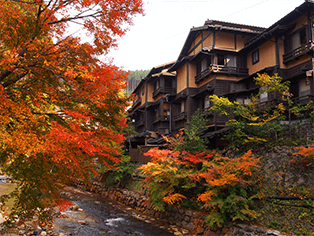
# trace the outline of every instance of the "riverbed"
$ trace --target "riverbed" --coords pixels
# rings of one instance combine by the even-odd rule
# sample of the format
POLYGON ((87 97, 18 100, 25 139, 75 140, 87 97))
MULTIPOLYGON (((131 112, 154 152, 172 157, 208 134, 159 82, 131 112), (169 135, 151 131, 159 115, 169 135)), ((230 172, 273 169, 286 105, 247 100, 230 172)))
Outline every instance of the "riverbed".
POLYGON ((163 222, 148 217, 130 208, 112 200, 101 198, 98 194, 94 194, 83 190, 71 187, 66 187, 65 190, 61 195, 69 199, 74 204, 71 211, 70 208, 63 213, 64 217, 56 219, 54 225, 54 231, 62 235, 96 236, 100 235, 121 236, 157 236, 184 235, 175 227, 167 225, 163 222))

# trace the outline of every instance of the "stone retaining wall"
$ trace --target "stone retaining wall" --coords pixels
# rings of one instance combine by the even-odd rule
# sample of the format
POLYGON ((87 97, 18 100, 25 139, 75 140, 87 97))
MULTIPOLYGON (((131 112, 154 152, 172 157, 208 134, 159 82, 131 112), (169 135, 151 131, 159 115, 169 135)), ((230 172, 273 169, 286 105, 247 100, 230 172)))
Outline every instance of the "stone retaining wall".
POLYGON ((165 211, 156 211, 152 209, 152 207, 147 205, 148 197, 138 192, 104 186, 102 183, 94 182, 89 186, 82 181, 79 180, 72 183, 75 186, 93 192, 97 193, 104 197, 120 202, 142 213, 164 221, 168 223, 185 229, 189 231, 191 235, 216 236, 220 235, 237 236, 278 236, 283 235, 278 231, 242 224, 238 224, 235 226, 217 231, 213 231, 205 224, 204 219, 205 215, 203 213, 168 205, 165 211))

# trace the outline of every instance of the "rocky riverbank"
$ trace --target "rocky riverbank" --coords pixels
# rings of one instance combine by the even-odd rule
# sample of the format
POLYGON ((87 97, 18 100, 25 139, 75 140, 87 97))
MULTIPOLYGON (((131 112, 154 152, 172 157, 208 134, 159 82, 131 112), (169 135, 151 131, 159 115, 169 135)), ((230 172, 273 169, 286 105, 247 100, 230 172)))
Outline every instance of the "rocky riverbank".
POLYGON ((54 218, 54 224, 52 228, 43 228, 35 226, 30 223, 29 222, 18 227, 10 234, 5 234, 5 236, 30 236, 34 235, 45 236, 68 236, 72 235, 83 236, 101 236, 105 235, 116 236, 171 236, 176 232, 178 227, 170 226, 161 221, 156 220, 152 217, 144 216, 133 209, 110 199, 104 198, 97 194, 73 187, 67 187, 60 193, 63 198, 68 199, 73 205, 58 218, 54 218))
POLYGON ((220 230, 212 231, 204 221, 205 213, 199 212, 173 206, 167 206, 166 210, 162 212, 160 211, 155 211, 152 207, 147 204, 148 197, 139 192, 126 190, 127 189, 112 188, 105 186, 102 183, 94 182, 90 185, 86 185, 83 181, 78 180, 72 183, 75 186, 99 194, 104 197, 118 201, 134 209, 143 215, 149 216, 164 222, 180 230, 174 231, 175 235, 215 236, 219 235, 238 236, 246 235, 255 236, 283 236, 286 234, 281 234, 279 231, 267 229, 262 227, 253 226, 242 224, 237 224, 228 228, 226 227, 220 230))

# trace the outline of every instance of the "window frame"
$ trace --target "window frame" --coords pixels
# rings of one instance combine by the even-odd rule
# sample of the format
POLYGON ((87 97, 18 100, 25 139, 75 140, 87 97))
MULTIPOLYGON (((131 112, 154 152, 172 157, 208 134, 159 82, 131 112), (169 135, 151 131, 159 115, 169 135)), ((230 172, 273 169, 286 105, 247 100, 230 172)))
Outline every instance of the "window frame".
POLYGON ((259 49, 254 50, 251 54, 252 60, 252 65, 253 65, 259 62, 260 57, 259 56, 259 49))
POLYGON ((207 68, 207 59, 205 58, 203 58, 200 63, 200 72, 202 72, 206 70, 207 68))
POLYGON ((267 91, 266 91, 262 93, 260 93, 259 98, 260 103, 267 102, 269 101, 269 95, 267 91))
POLYGON ((209 95, 205 96, 203 100, 204 104, 204 109, 209 109, 211 107, 209 95))
POLYGON ((178 113, 182 113, 185 112, 185 100, 181 100, 180 105, 180 111, 179 109, 180 112, 178 113))

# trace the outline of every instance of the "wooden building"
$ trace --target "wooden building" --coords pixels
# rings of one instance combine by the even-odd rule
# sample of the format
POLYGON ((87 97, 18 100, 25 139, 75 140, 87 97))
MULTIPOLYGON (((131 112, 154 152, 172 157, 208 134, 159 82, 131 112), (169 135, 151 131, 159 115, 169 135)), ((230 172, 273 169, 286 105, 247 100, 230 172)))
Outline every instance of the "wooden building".
MULTIPOLYGON (((137 99, 134 103, 129 114, 139 135, 131 138, 134 148, 139 145, 145 146, 154 145, 160 145, 163 141, 161 134, 173 134, 185 128, 186 123, 198 108, 202 109, 209 119, 207 137, 215 137, 215 134, 221 134, 229 117, 222 117, 214 113, 207 112, 211 105, 209 95, 227 96, 232 100, 245 104, 252 93, 257 93, 259 89, 255 84, 253 79, 257 74, 267 72, 270 76, 277 72, 283 79, 291 81, 291 91, 294 95, 294 102, 304 104, 313 99, 314 91, 313 68, 314 57, 313 52, 313 25, 314 1, 305 0, 305 2, 268 28, 264 28, 212 20, 207 20, 203 26, 192 28, 189 33, 181 52, 176 62, 166 64, 152 69, 148 76, 142 80, 133 93, 137 95, 137 99)), ((260 102, 264 104, 277 102, 277 93, 261 94, 260 102)), ((220 146, 219 139, 215 139, 213 145, 220 146)))

